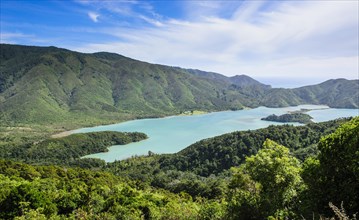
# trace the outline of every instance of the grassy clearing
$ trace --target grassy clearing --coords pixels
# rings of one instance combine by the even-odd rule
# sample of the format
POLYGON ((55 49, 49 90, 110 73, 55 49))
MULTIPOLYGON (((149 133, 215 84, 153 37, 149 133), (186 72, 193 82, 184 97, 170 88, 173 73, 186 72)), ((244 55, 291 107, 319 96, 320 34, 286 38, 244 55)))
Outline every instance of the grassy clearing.
POLYGON ((210 112, 198 110, 194 110, 192 111, 186 111, 179 114, 179 116, 187 116, 198 115, 207 114, 210 112))

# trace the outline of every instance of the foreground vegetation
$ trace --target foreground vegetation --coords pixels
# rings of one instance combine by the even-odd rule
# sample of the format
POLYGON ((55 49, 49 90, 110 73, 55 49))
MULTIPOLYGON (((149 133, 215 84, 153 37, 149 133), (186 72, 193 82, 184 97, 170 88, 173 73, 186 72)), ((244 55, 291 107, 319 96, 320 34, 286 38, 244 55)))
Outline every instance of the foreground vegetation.
POLYGON ((15 216, 18 219, 62 219, 66 218, 73 219, 180 219, 193 219, 201 214, 199 211, 201 206, 206 205, 203 203, 195 203, 187 195, 176 195, 165 191, 157 190, 150 188, 139 188, 134 182, 128 181, 107 173, 90 171, 90 170, 65 168, 53 166, 32 166, 20 163, 0 160, 0 218, 5 219, 13 219, 15 216))
MULTIPOLYGON (((258 140, 262 146, 251 151, 241 160, 236 161, 237 165, 231 165, 218 159, 224 156, 204 158, 206 154, 197 155, 198 161, 204 160, 204 164, 197 162, 184 167, 174 163, 167 164, 166 160, 171 160, 171 155, 156 155, 131 159, 99 166, 93 165, 98 171, 80 168, 73 168, 54 166, 37 166, 6 160, 0 160, 0 218, 9 219, 89 219, 258 219, 273 218, 280 219, 289 218, 293 219, 304 218, 309 219, 335 215, 332 209, 343 204, 349 217, 359 210, 358 198, 359 182, 358 176, 359 152, 359 116, 339 126, 344 120, 335 121, 298 127, 288 126, 273 126, 255 131, 237 132, 202 141, 177 154, 173 158, 201 149, 207 149, 215 143, 221 143, 225 146, 242 146, 240 140, 252 142, 249 146, 256 146, 256 142, 248 140, 258 140), (304 142, 310 147, 317 139, 317 153, 299 157, 293 153, 305 145, 297 145, 304 142), (216 160, 217 167, 211 175, 209 166, 216 160), (268 139, 270 133, 273 137, 276 141, 268 139), (283 143, 288 143, 290 147, 286 148, 283 143), (319 138, 323 133, 328 136, 319 138), (335 205, 329 206, 329 202, 335 205)), ((62 143, 73 140, 70 135, 69 139, 57 139, 62 143)), ((218 145, 217 151, 221 152, 222 148, 218 145)), ((109 137, 113 134, 107 133, 104 137, 109 137)), ((246 152, 244 147, 238 149, 246 152)))

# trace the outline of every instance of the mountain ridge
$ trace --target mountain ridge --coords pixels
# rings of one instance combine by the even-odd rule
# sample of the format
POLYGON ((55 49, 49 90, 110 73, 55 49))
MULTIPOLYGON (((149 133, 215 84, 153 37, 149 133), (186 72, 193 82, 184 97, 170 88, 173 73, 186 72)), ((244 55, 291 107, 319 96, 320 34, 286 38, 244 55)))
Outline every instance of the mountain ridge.
POLYGON ((194 110, 214 111, 227 110, 235 110, 247 107, 251 108, 260 106, 275 107, 304 104, 325 104, 331 107, 350 108, 359 108, 358 99, 359 91, 358 80, 347 80, 339 79, 326 81, 320 84, 292 89, 273 88, 245 75, 240 75, 229 77, 216 73, 148 63, 113 53, 103 52, 88 54, 55 47, 43 47, 0 44, 0 111, 2 123, 74 123, 86 125, 115 122, 137 118, 150 117, 159 117, 177 114, 183 111, 194 110))

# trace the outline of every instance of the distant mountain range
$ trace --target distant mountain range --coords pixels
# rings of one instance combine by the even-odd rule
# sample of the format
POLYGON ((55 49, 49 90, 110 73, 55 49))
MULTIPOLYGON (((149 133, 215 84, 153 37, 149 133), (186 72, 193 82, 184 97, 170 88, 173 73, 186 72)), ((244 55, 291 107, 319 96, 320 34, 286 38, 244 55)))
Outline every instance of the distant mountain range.
POLYGON ((227 77, 217 73, 146 63, 116 54, 103 52, 90 54, 80 53, 54 47, 40 47, 0 44, 0 109, 1 123, 9 124, 16 123, 71 123, 85 125, 105 123, 144 117, 157 117, 176 114, 184 111, 193 110, 215 111, 224 110, 235 110, 247 107, 251 108, 260 106, 275 107, 304 104, 323 104, 331 107, 346 108, 359 108, 359 85, 358 80, 332 79, 317 85, 307 86, 293 89, 273 88, 257 81, 246 75, 227 77))

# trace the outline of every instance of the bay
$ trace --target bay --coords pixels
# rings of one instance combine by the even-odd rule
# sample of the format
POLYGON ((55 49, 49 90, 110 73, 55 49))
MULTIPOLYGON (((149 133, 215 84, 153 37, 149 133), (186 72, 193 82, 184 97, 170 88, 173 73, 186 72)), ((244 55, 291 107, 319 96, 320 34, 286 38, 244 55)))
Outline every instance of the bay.
MULTIPOLYGON (((99 158, 109 162, 124 159, 136 155, 146 155, 150 151, 157 153, 175 153, 200 140, 231 132, 245 130, 252 130, 267 127, 270 125, 278 125, 283 123, 264 121, 260 119, 271 114, 276 114, 278 115, 302 109, 312 109, 306 113, 313 117, 313 122, 322 122, 342 117, 359 116, 359 109, 336 109, 321 105, 301 105, 282 108, 273 108, 261 107, 243 110, 215 112, 201 115, 185 116, 176 116, 153 119, 143 119, 124 122, 123 123, 79 129, 72 133, 79 133, 99 131, 143 132, 147 134, 149 138, 142 141, 125 145, 117 145, 110 147, 108 152, 93 154, 84 156, 90 158, 99 158)), ((295 125, 301 125, 298 123, 289 123, 295 125)))

